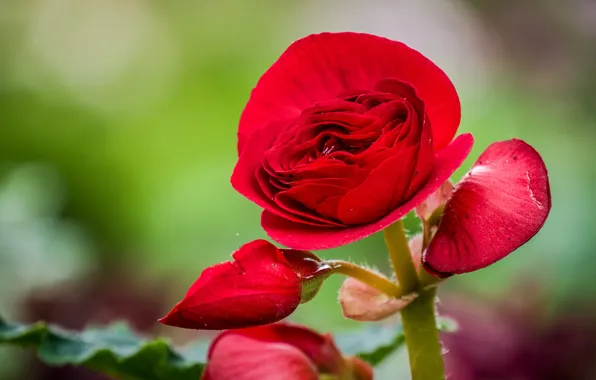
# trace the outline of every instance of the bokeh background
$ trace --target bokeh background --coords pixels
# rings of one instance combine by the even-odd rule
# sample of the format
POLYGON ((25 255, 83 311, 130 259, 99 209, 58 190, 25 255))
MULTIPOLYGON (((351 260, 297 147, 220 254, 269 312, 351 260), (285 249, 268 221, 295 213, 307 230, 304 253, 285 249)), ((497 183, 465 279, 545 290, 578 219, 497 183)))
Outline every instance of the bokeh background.
MULTIPOLYGON (((445 337, 450 378, 457 380, 515 380, 596 379, 596 233, 596 196, 596 149, 596 3, 592 0, 465 0, 381 1, 323 0, 265 1, 225 0, 167 1, 132 0, 2 0, 0 8, 0 315, 23 322, 42 319, 75 329, 125 318, 139 331, 167 336, 180 344, 198 337, 200 333, 163 328, 154 321, 178 300, 204 267, 226 259, 243 242, 265 236, 259 225, 259 209, 233 191, 228 181, 236 159, 235 138, 238 117, 256 80, 291 42, 314 31, 367 31, 406 42, 436 62, 454 81, 463 103, 462 131, 472 131, 477 139, 472 155, 454 179, 459 178, 489 143, 513 137, 523 138, 541 151, 550 173, 554 209, 543 230, 530 242, 503 261, 481 271, 451 278, 441 291, 441 310, 460 321, 461 332, 445 337)), ((18 349, 1 347, 0 352, 0 379, 103 379, 82 369, 49 369, 18 349)), ((301 307, 292 318, 322 330, 350 330, 358 325, 343 318, 335 300, 341 278, 331 278, 315 300, 301 307)), ((387 259, 381 236, 374 236, 347 247, 320 253, 325 257, 348 258, 387 270, 387 259)), ((399 353, 377 370, 378 379, 409 379, 405 353, 399 353)), ((407 224, 413 233, 418 228, 411 217, 407 224)))

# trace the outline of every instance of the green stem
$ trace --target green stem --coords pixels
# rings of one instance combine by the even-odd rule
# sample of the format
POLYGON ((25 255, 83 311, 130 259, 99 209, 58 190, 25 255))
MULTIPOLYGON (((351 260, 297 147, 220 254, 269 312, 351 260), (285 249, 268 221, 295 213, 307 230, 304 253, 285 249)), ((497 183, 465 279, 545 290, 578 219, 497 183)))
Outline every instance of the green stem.
POLYGON ((415 291, 419 286, 418 276, 412 259, 402 221, 400 220, 395 223, 387 227, 384 231, 385 242, 389 252, 391 262, 397 277, 399 283, 406 294, 415 291))
POLYGON ((401 298, 404 294, 401 287, 383 276, 376 273, 375 272, 352 263, 340 260, 329 260, 325 262, 331 267, 334 273, 340 273, 357 279, 375 288, 381 292, 395 298, 401 298))
POLYGON ((408 307, 401 311, 402 321, 408 349, 410 366, 412 375, 412 380, 444 380, 444 366, 435 316, 435 298, 436 288, 421 292, 419 295, 408 307))
POLYGON ((401 311, 402 319, 411 368, 412 380, 445 380, 444 368, 435 316, 434 301, 437 288, 424 289, 418 278, 418 274, 412 260, 402 221, 398 221, 384 230, 385 240, 397 278, 405 294, 418 291, 419 295, 414 301, 401 311))

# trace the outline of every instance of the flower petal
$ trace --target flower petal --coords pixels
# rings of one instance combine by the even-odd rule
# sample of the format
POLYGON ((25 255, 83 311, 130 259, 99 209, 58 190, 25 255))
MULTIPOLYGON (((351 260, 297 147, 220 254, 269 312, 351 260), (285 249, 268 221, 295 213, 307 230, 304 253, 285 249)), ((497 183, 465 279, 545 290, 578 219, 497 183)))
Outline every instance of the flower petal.
POLYGON ((469 153, 473 144, 473 137, 469 134, 464 134, 459 136, 448 146, 436 154, 434 164, 428 180, 420 190, 409 200, 391 212, 383 218, 370 224, 344 228, 334 228, 314 227, 284 219, 266 210, 262 212, 261 224, 270 237, 281 244, 296 249, 311 250, 335 248, 356 241, 380 231, 401 218, 436 191, 453 173, 463 162, 469 153))
POLYGON ((344 225, 355 225, 372 222, 387 214, 397 206, 404 197, 410 183, 409 179, 412 178, 418 153, 417 147, 409 147, 398 152, 392 157, 384 161, 370 172, 362 184, 346 193, 339 202, 338 209, 338 218, 344 225))
POLYGON ((515 139, 491 144, 463 179, 456 187, 455 191, 447 203, 438 230, 425 253, 423 259, 425 268, 432 273, 442 276, 468 272, 483 268, 503 258, 533 237, 543 225, 551 209, 551 198, 547 170, 541 157, 531 146, 520 140, 515 139))
POLYGON ((366 362, 358 357, 354 356, 346 359, 346 360, 352 368, 353 376, 354 380, 373 380, 374 376, 374 372, 372 367, 366 362))
POLYGON ((185 328, 211 330, 238 328, 266 324, 281 320, 293 312, 301 301, 302 286, 299 276, 292 268, 283 255, 275 246, 264 240, 256 240, 243 246, 231 256, 237 261, 221 263, 206 269, 192 286, 183 300, 166 316, 159 321, 168 325, 185 328))
POLYGON ((245 380, 252 380, 256 379, 263 380, 317 380, 319 376, 316 367, 300 349, 284 343, 259 340, 248 336, 234 333, 223 333, 214 343, 210 351, 208 363, 202 378, 204 380, 222 380, 226 379, 245 380))
POLYGON ((285 125, 284 121, 270 124, 266 129, 262 129, 251 135, 247 148, 242 153, 238 162, 234 169, 231 179, 231 183, 234 189, 247 198, 261 207, 276 213, 283 217, 293 219, 299 219, 290 213, 285 212, 274 204, 272 193, 266 194, 263 190, 258 173, 261 169, 263 156, 266 150, 269 149, 272 142, 277 136, 280 130, 285 125))
POLYGON ((231 183, 234 189, 251 201, 264 209, 276 214, 281 217, 298 222, 311 224, 316 226, 321 225, 327 226, 334 223, 299 210, 289 211, 290 207, 289 203, 284 195, 288 191, 275 194, 271 189, 267 189, 268 176, 262 167, 263 156, 286 122, 281 121, 270 125, 252 134, 248 140, 246 147, 243 151, 237 164, 234 169, 231 179, 231 183))
POLYGON ((373 90, 378 82, 385 79, 395 79, 407 83, 414 88, 419 98, 424 102, 429 120, 432 126, 434 147, 437 151, 448 145, 454 136, 459 125, 461 113, 459 99, 454 86, 444 72, 426 57, 402 43, 373 35, 360 33, 346 32, 342 33, 325 33, 308 36, 293 43, 265 73, 258 82, 251 94, 250 99, 241 116, 238 134, 239 141, 238 148, 242 151, 250 134, 266 125, 280 120, 297 117, 304 109, 337 96, 343 92, 353 90, 373 90))
POLYGON ((240 334, 264 341, 281 343, 290 345, 302 351, 316 366, 320 372, 336 374, 340 373, 345 365, 344 360, 341 354, 330 335, 326 334, 322 334, 303 326, 287 323, 275 323, 275 324, 240 330, 236 331, 240 334))
POLYGON ((399 299, 390 297, 369 285, 354 278, 347 278, 342 285, 339 292, 339 300, 342 310, 343 315, 347 318, 359 321, 378 321, 386 318, 398 312, 407 306, 415 299, 416 295, 409 295, 399 299))

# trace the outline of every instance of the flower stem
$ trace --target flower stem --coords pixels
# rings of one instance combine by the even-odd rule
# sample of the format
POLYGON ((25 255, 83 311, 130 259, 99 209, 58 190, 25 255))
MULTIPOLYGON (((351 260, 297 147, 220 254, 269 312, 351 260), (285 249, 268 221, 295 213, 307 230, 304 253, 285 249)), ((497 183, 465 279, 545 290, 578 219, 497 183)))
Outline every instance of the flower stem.
POLYGON ((435 316, 435 298, 436 288, 423 291, 419 295, 411 304, 401 311, 402 321, 408 349, 410 366, 412 375, 412 380, 444 380, 444 366, 435 316))
POLYGON ((402 221, 400 220, 395 223, 387 227, 384 231, 385 242, 389 252, 391 262, 400 285, 405 293, 410 293, 418 289, 419 285, 418 275, 413 262, 409 248, 402 221))
POLYGON ((419 295, 414 301, 401 311, 402 319, 411 368, 412 380, 444 380, 444 367, 435 316, 435 307, 434 303, 436 288, 424 289, 421 284, 409 250, 408 243, 402 221, 400 220, 384 230, 385 240, 397 278, 405 294, 418 291, 419 295))
POLYGON ((383 276, 376 273, 375 272, 352 263, 340 260, 329 260, 325 262, 331 267, 334 273, 340 273, 359 280, 375 288, 381 292, 391 297, 397 298, 401 298, 404 294, 401 287, 383 276))

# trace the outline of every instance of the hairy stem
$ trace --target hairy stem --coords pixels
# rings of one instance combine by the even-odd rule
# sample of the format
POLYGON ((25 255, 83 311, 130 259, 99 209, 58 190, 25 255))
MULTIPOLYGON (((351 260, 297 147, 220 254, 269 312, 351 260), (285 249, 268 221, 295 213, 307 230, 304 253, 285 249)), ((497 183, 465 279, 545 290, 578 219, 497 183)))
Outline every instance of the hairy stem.
POLYGON ((404 293, 419 292, 418 296, 414 301, 401 311, 402 319, 411 368, 412 380, 445 380, 444 367, 435 316, 435 307, 434 303, 436 288, 425 289, 421 283, 414 265, 402 221, 398 221, 384 230, 385 240, 394 269, 398 280, 404 293))
POLYGON ((444 365, 442 355, 442 349, 440 344, 435 315, 435 298, 436 288, 421 292, 417 298, 401 312, 402 320, 406 342, 408 349, 410 366, 412 375, 412 380, 444 380, 444 365))
POLYGON ((370 270, 349 262, 338 260, 329 260, 325 262, 332 268, 333 273, 339 273, 354 278, 371 286, 390 297, 399 298, 403 297, 404 293, 401 287, 385 277, 370 270))
POLYGON ((395 223, 387 227, 384 231, 385 242, 389 252, 391 262, 397 277, 399 283, 405 293, 410 293, 417 290, 419 286, 418 274, 415 268, 409 248, 402 221, 400 220, 395 223))

